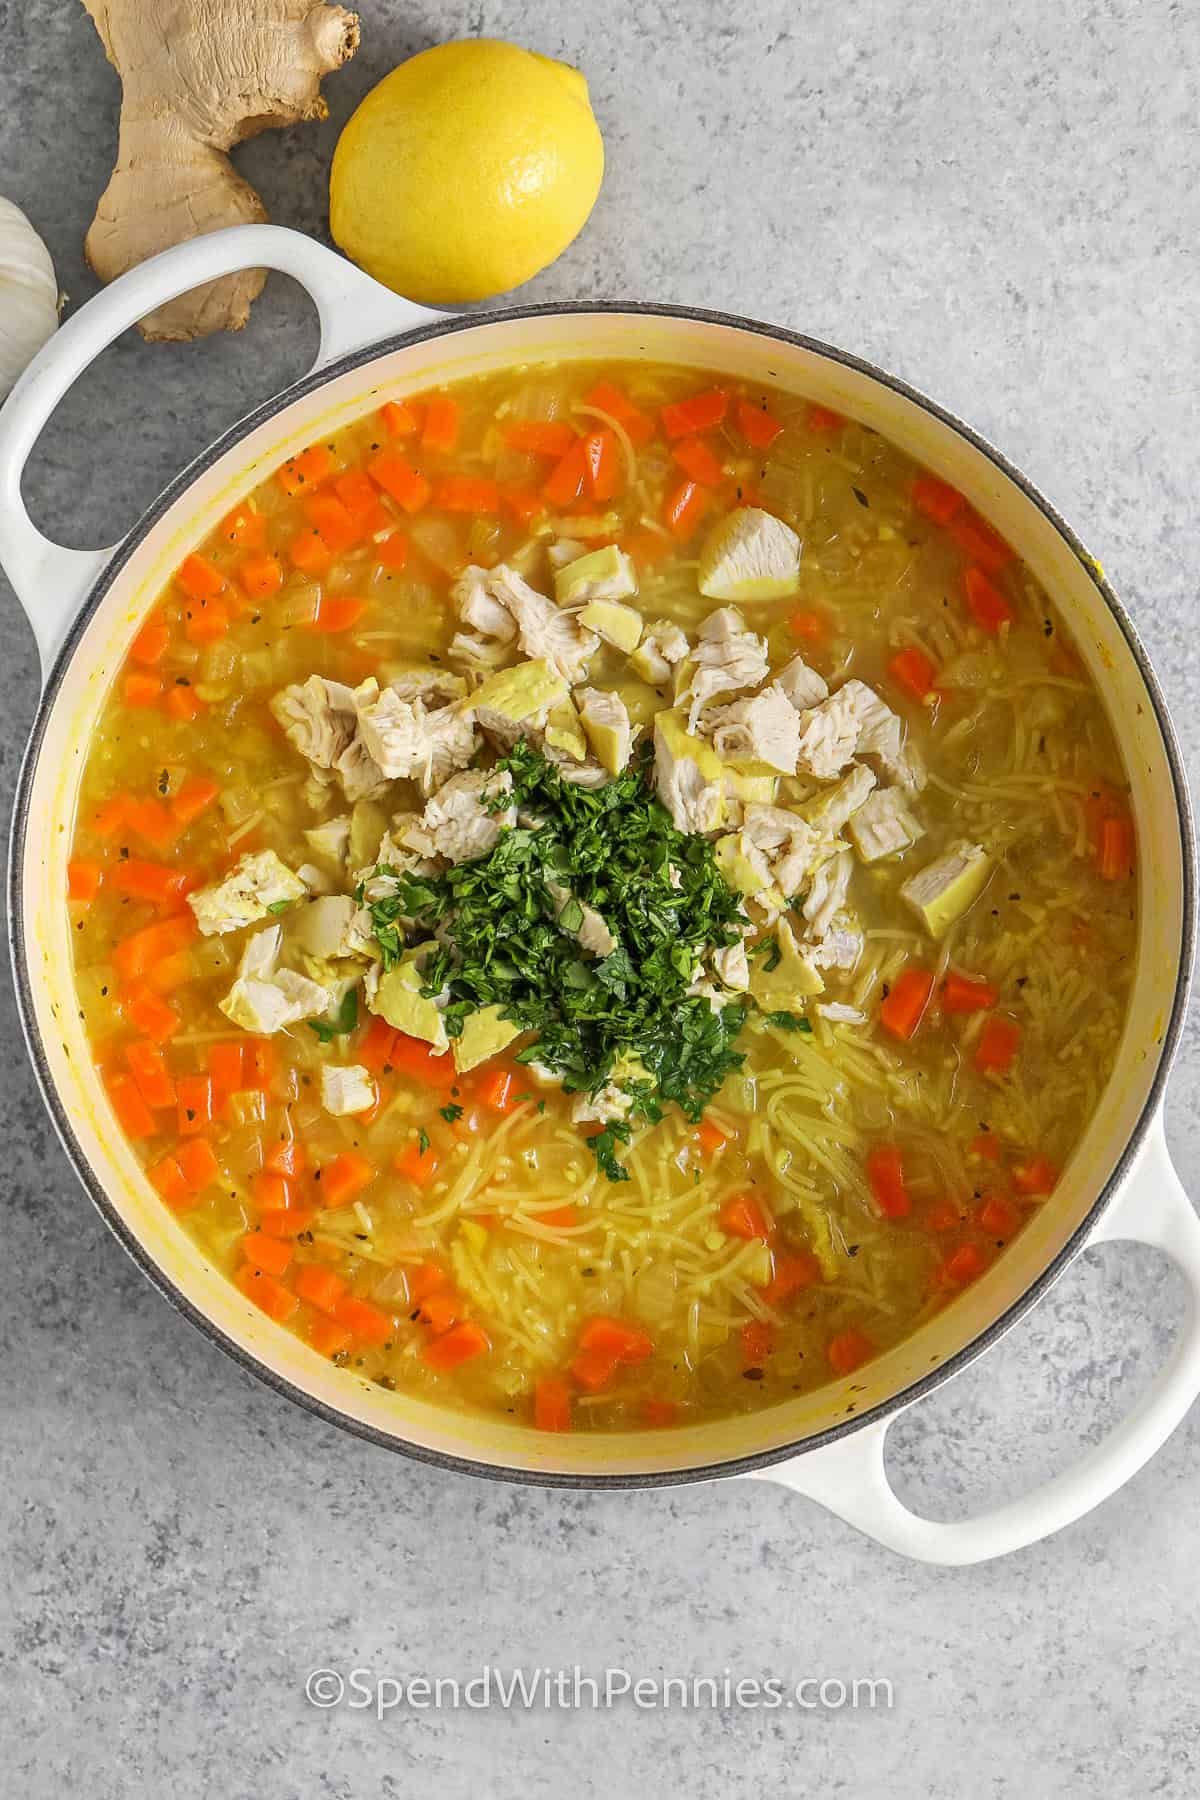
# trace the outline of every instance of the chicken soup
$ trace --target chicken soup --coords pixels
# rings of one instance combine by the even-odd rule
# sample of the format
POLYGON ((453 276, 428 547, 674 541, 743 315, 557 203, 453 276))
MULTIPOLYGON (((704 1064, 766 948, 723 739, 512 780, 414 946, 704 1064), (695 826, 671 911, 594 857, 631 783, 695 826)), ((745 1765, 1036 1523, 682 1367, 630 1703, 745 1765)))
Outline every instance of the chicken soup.
POLYGON ((1134 835, 1122 762, 1101 702, 1046 594, 984 518, 871 430, 797 397, 664 365, 531 367, 402 398, 287 461, 186 558, 137 635, 105 709, 83 780, 69 880, 79 1004, 114 1112, 164 1203, 252 1303, 339 1365, 382 1386, 560 1431, 675 1426, 767 1406, 854 1372, 976 1281, 1049 1197, 1109 1078, 1121 1033, 1135 947, 1134 835))

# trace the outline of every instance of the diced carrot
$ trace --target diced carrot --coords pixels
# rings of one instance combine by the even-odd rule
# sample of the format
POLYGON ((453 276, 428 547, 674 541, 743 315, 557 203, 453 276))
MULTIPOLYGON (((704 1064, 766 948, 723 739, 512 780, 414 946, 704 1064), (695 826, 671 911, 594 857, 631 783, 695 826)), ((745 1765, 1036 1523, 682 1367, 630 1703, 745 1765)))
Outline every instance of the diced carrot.
POLYGON ((178 1104, 179 1132, 181 1136, 197 1135, 213 1122, 213 1100, 211 1078, 206 1074, 179 1077, 176 1084, 178 1104))
POLYGON ((345 595, 323 593, 320 597, 316 614, 309 628, 320 633, 335 634, 349 630, 357 623, 367 609, 366 599, 345 595))
POLYGON ((963 1223, 961 1211, 952 1201, 944 1198, 933 1203, 925 1209, 921 1222, 927 1230, 937 1233, 949 1232, 958 1228, 963 1223))
POLYGON ((667 1428, 675 1423, 679 1412, 678 1403, 672 1400, 653 1396, 646 1396, 642 1401, 640 1411, 643 1423, 649 1428, 667 1428))
POLYGON ((391 517, 381 502, 376 488, 364 470, 357 468, 348 471, 336 479, 333 486, 338 498, 351 517, 357 521, 365 535, 387 529, 391 517))
POLYGON ((623 392, 612 383, 601 380, 585 396, 586 403, 611 416, 624 430, 635 448, 643 447, 655 433, 654 421, 634 405, 623 392))
POLYGON ((998 991, 992 984, 951 971, 946 976, 941 992, 941 1003, 943 1011, 950 1014, 959 1014, 990 1010, 998 1003, 998 991))
POLYGON ((423 449, 449 453, 456 447, 461 417, 461 408, 455 400, 445 396, 434 396, 427 404, 421 440, 423 449))
POLYGON ((245 1046, 242 1039, 212 1044, 208 1052, 207 1062, 215 1093, 226 1096, 243 1088, 244 1060, 245 1046))
POLYGON ((95 899, 103 880, 103 868, 98 862, 75 858, 68 863, 68 897, 74 901, 88 903, 95 899))
POLYGON ((935 667, 930 658, 917 648, 911 646, 897 653, 889 662, 889 670, 895 680, 918 700, 924 700, 934 687, 935 667))
POLYGON ((447 1371, 490 1351, 491 1343, 483 1328, 471 1321, 463 1321, 444 1334, 426 1343, 422 1351, 422 1358, 428 1366, 440 1371, 447 1371))
POLYGON ((656 529, 642 528, 630 534, 625 541, 627 552, 632 557, 639 569, 651 568, 673 554, 674 547, 670 537, 656 529))
POLYGON ((366 534, 361 521, 355 517, 336 495, 322 491, 311 496, 303 503, 306 520, 319 534, 331 551, 336 554, 356 546, 366 534))
POLYGON ((902 1153, 896 1145, 876 1146, 869 1152, 866 1161, 866 1168, 873 1195, 881 1213, 890 1220, 908 1217, 911 1211, 911 1201, 906 1186, 902 1153))
POLYGON ((964 509, 966 502, 961 494, 948 484, 933 476, 922 476, 915 481, 912 490, 912 501, 918 512, 940 526, 946 526, 964 509))
POLYGON ((189 722, 194 720, 204 712, 205 706, 186 681, 178 681, 168 689, 164 703, 165 710, 170 717, 180 722, 189 722))
POLYGON ((492 1111, 502 1113, 508 1111, 515 1102, 512 1092, 514 1083, 512 1071, 503 1068, 486 1073, 480 1081, 476 1090, 478 1099, 492 1111))
POLYGON ((147 1169, 148 1179, 172 1211, 181 1212, 191 1209, 198 1203, 198 1197, 186 1180, 176 1157, 167 1155, 147 1169))
POLYGON ((158 1130, 153 1114, 142 1097, 133 1078, 126 1074, 114 1074, 107 1083, 109 1096, 119 1124, 128 1137, 135 1139, 154 1135, 158 1130))
POLYGON ((734 1197, 727 1201, 718 1214, 718 1223, 721 1229, 729 1235, 748 1240, 768 1237, 769 1229, 766 1219, 754 1196, 743 1194, 734 1197))
POLYGON ((186 612, 184 632, 189 642, 199 646, 206 646, 221 640, 228 632, 231 623, 228 607, 219 600, 211 599, 194 600, 186 612))
POLYGON ((161 905, 179 900, 196 879, 193 870, 131 857, 120 861, 111 871, 112 887, 126 896, 161 905))
POLYGON ((618 1367, 617 1359, 610 1354, 599 1351, 580 1350, 570 1363, 570 1372, 575 1381, 589 1392, 596 1392, 608 1385, 614 1376, 618 1367))
POLYGON ((571 1429, 571 1395, 566 1383, 560 1377, 544 1376, 535 1383, 533 1408, 534 1422, 537 1429, 550 1432, 563 1432, 571 1429))
POLYGON ((225 588, 225 579, 209 559, 198 553, 192 553, 184 559, 175 577, 177 583, 191 599, 198 601, 215 599, 225 588))
POLYGON ((198 934, 198 926, 190 909, 163 921, 143 928, 121 941, 114 949, 112 958, 117 974, 127 981, 136 980, 144 976, 155 964, 189 946, 198 934))
POLYGON ((1015 553, 1005 540, 974 512, 968 511, 957 514, 946 526, 949 534, 966 556, 988 576, 996 575, 1014 560, 1015 553))
POLYGON ((782 423, 763 406, 755 405, 741 397, 737 404, 738 425, 742 435, 754 448, 768 449, 784 429, 782 423))
POLYGON ((1103 819, 1100 828, 1100 838, 1097 866, 1100 876, 1107 881, 1114 881, 1126 878, 1132 873, 1134 858, 1134 845, 1132 825, 1128 819, 1116 816, 1103 819))
POLYGON ((243 502, 234 507, 222 521, 218 529, 221 536, 236 548, 253 551, 262 550, 266 541, 266 518, 248 502, 243 502))
POLYGON ((712 1123, 706 1119, 701 1119, 695 1133, 701 1153, 709 1157, 725 1147, 727 1140, 724 1134, 712 1123))
POLYGON ((875 1354, 875 1346, 866 1334, 859 1329, 853 1327, 834 1336, 827 1345, 827 1359, 834 1374, 843 1377, 853 1372, 875 1354))
POLYGON ((968 1156, 983 1161, 996 1162, 1000 1161, 1000 1143, 995 1133, 988 1131, 979 1134, 972 1138, 967 1147, 968 1156))
POLYGON ((321 1355, 332 1358, 349 1349, 354 1341, 351 1332, 332 1319, 321 1317, 313 1321, 309 1329, 308 1336, 311 1346, 321 1355))
POLYGON ((193 1192, 200 1193, 218 1179, 221 1173, 219 1164, 213 1149, 206 1139, 196 1137, 179 1146, 176 1152, 176 1157, 185 1179, 193 1192))
POLYGON ((284 1240, 269 1237, 260 1232, 245 1234, 241 1241, 241 1250, 245 1262, 253 1268, 275 1276, 283 1274, 292 1260, 292 1246, 284 1240))
POLYGON ((307 574, 318 575, 324 572, 332 561, 333 553, 320 534, 313 527, 307 527, 292 538, 288 545, 288 556, 294 567, 307 574))
POLYGON ((692 480, 686 479, 669 493, 664 506, 663 521, 676 541, 683 542, 690 538, 708 509, 712 498, 710 491, 692 480))
POLYGON ((305 1232, 310 1231, 318 1216, 314 1209, 290 1206, 285 1208, 266 1208, 259 1214, 259 1227, 267 1235, 282 1238, 296 1238, 305 1232))
POLYGON ((790 631, 794 637, 809 642, 819 642, 828 634, 828 621, 822 614, 810 609, 802 609, 792 614, 788 622, 790 631))
POLYGON ((1011 1066, 1020 1040, 1020 1029, 1014 1022, 1003 1018, 991 1018, 987 1022, 978 1041, 973 1060, 975 1069, 982 1073, 1005 1074, 1011 1066))
POLYGON ((179 1012, 149 987, 142 987, 122 1003, 124 1014, 132 1025, 155 1043, 164 1043, 178 1031, 182 1022, 179 1012))
POLYGON ((758 1291, 767 1305, 777 1308, 803 1289, 820 1283, 822 1279, 821 1265, 813 1254, 807 1251, 775 1250, 773 1257, 773 1272, 771 1280, 758 1291))
POLYGON ((941 1281, 948 1285, 965 1285, 981 1276, 987 1267, 987 1257, 981 1248, 972 1242, 961 1246, 950 1255, 943 1264, 939 1273, 941 1281))
POLYGON ((578 438, 557 463, 542 489, 543 498, 548 504, 560 508, 569 504, 582 496, 587 478, 588 468, 583 440, 578 438))
POLYGON ((128 1045, 125 1050, 126 1063, 142 1098, 153 1111, 172 1106, 176 1103, 175 1085, 169 1074, 161 1048, 155 1041, 138 1040, 128 1045))
POLYGON ((607 428, 600 428, 589 433, 584 441, 584 452, 587 474, 587 489, 593 499, 599 502, 607 502, 619 493, 624 483, 624 466, 619 444, 614 432, 607 428))
POLYGON ((299 1304, 294 1293, 275 1277, 254 1267, 246 1262, 239 1270, 235 1279, 241 1291, 275 1321, 280 1323, 284 1322, 294 1314, 299 1304))
POLYGON ((160 801, 153 798, 138 800, 131 798, 127 806, 126 821, 129 827, 156 848, 168 848, 179 837, 180 826, 170 810, 160 801))
POLYGON ((807 426, 810 431, 820 434, 832 433, 841 430, 845 422, 843 416, 825 406, 814 403, 809 408, 807 416, 807 426))
POLYGON ((1058 1180, 1058 1169, 1046 1157, 1039 1155, 1013 1169, 1013 1183, 1021 1193, 1030 1196, 1044 1197, 1053 1192, 1058 1180))
POLYGON ((682 401, 668 404, 660 409, 661 422, 668 438, 674 439, 694 434, 720 424, 724 419, 728 404, 728 396, 723 390, 713 389, 692 396, 682 401))
POLYGON ((316 1197, 323 1207, 334 1209, 349 1204, 376 1179, 377 1170, 368 1158, 359 1151, 344 1151, 323 1167, 318 1175, 319 1186, 316 1197))
POLYGON ((129 807, 133 803, 133 797, 129 795, 117 795, 101 803, 96 809, 89 823, 89 830, 102 837, 109 838, 115 835, 127 825, 129 807))
POLYGON ((299 1138, 293 1137, 279 1137, 264 1157, 264 1169, 292 1180, 304 1174, 308 1166, 308 1156, 299 1138))
POLYGON ((640 1326, 610 1315, 593 1315, 584 1321, 578 1336, 578 1345, 581 1350, 610 1356, 621 1363, 634 1364, 644 1361, 652 1354, 654 1346, 650 1333, 640 1326))
POLYGON ((509 486, 503 489, 501 495, 502 506, 513 518, 518 525, 527 526, 545 510, 546 504, 543 498, 532 490, 509 486))
POLYGON ((424 1188, 435 1178, 439 1167, 439 1158, 429 1149, 422 1150, 419 1140, 413 1139, 394 1158, 393 1166, 400 1175, 417 1187, 424 1188))
POLYGON ((677 441, 672 447, 671 453, 674 460, 691 480, 713 487, 718 486, 724 477, 724 471, 718 458, 700 437, 690 436, 677 441))
POLYGON ((283 569, 277 557, 267 554, 247 556, 238 566, 237 575, 242 588, 251 599, 259 600, 267 598, 281 587, 283 579, 283 569))
POLYGON ((295 1203, 295 1190, 293 1184, 286 1176, 266 1169, 256 1171, 251 1180, 251 1193, 257 1205, 265 1211, 289 1211, 295 1203))
POLYGON ((333 1314, 339 1323, 350 1330, 356 1338, 363 1342, 377 1346, 388 1342, 394 1333, 393 1320, 389 1315, 370 1303, 352 1295, 346 1295, 335 1303, 333 1314))
POLYGON ((393 1070, 425 1085, 440 1088, 452 1086, 456 1079, 456 1072, 452 1054, 448 1052, 436 1053, 427 1042, 396 1031, 388 1050, 386 1062, 393 1070))
POLYGON ((740 1344, 743 1367, 750 1369, 761 1369, 770 1355, 773 1347, 773 1331, 769 1321, 751 1320, 742 1326, 740 1332, 740 1344))
POLYGON ((397 573, 405 567, 408 560, 410 546, 408 537, 402 531, 392 531, 378 546, 376 553, 378 560, 383 567, 397 573))
POLYGON ((368 472, 373 480, 408 513, 417 512, 427 504, 432 493, 432 484, 395 451, 382 451, 368 465, 368 472))
POLYGON ((294 1280, 294 1289, 300 1299, 324 1312, 332 1314, 346 1293, 347 1285, 344 1279, 331 1270, 323 1269, 315 1265, 308 1265, 297 1270, 294 1280))
POLYGON ((439 1289, 425 1298, 418 1307, 418 1320, 436 1335, 440 1335, 451 1328, 462 1316, 463 1302, 453 1289, 447 1287, 439 1289))
POLYGON ((1004 1196, 992 1194, 986 1197, 979 1210, 978 1217, 981 1228, 990 1236, 1006 1240, 1014 1234, 1020 1223, 1019 1215, 1012 1203, 1004 1196))
POLYGON ((377 1074, 392 1066, 391 1058, 393 1049, 400 1034, 379 1015, 373 1015, 363 1037, 359 1042, 354 1052, 356 1060, 377 1074))
POLYGON ((192 982, 196 971, 191 954, 187 951, 179 951, 161 961, 149 972, 146 984, 152 992, 162 995, 173 993, 192 982))
POLYGON ((908 968, 900 974, 880 1008, 880 1021, 886 1031, 905 1042, 914 1035, 927 1008, 933 988, 934 978, 930 971, 920 968, 908 968))
POLYGON ((179 822, 186 826, 192 823, 217 799, 219 791, 217 784, 207 777, 197 776, 186 778, 170 802, 171 811, 179 822))
POLYGON ((496 515, 500 509, 499 487, 495 481, 487 478, 464 475, 451 475, 444 478, 435 485, 434 504, 447 511, 476 515, 496 515))
POLYGON ((502 434, 506 446, 522 453, 560 459, 570 450, 578 435, 568 423, 560 421, 517 420, 507 426, 502 434))
POLYGON ((386 432, 392 436, 411 436, 420 432, 422 421, 422 412, 418 405, 394 401, 386 403, 380 410, 380 418, 386 432))
POLYGON ((151 617, 143 625, 131 645, 129 654, 133 661, 146 666, 153 666, 159 663, 169 644, 170 632, 166 621, 160 617, 151 617))
POLYGON ((976 567, 970 567, 964 572, 963 583, 968 606, 977 624, 987 633, 996 634, 1004 624, 1010 623, 1013 615, 1006 599, 982 570, 976 567))
POLYGON ((133 671, 125 676, 122 689, 123 702, 128 706, 136 708, 155 708, 160 704, 162 697, 162 682, 158 676, 145 672, 133 671))
POLYGON ((276 473, 276 481, 289 496, 294 496, 304 491, 311 491, 332 472, 335 460, 331 451, 324 445, 317 445, 309 448, 285 463, 276 473))
POLYGON ((247 1043, 245 1047, 245 1062, 244 1085, 249 1090, 269 1091, 274 1081, 276 1062, 275 1047, 266 1039, 256 1039, 247 1043))
POLYGON ((574 1227, 579 1221, 579 1216, 574 1206, 568 1203, 536 1214, 536 1222, 554 1229, 562 1229, 574 1227))

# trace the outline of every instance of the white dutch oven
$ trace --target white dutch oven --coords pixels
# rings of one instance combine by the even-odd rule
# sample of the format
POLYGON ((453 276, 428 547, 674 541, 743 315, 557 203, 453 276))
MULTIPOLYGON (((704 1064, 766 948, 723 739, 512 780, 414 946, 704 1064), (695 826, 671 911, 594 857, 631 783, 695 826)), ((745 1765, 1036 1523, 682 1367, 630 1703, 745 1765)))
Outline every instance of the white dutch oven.
POLYGON ((0 559, 28 613, 41 651, 46 684, 16 797, 10 873, 13 963, 24 1026, 47 1103, 75 1169, 124 1247, 179 1309, 273 1387, 376 1443, 460 1470, 541 1484, 638 1487, 750 1473, 787 1483, 901 1553, 936 1563, 972 1563, 1030 1543, 1076 1519, 1123 1484, 1164 1442, 1200 1391, 1200 1226, 1168 1160, 1160 1117, 1164 1084, 1182 1021, 1192 954, 1195 898, 1192 828, 1182 767, 1160 690, 1130 623, 1095 564, 1044 498, 972 431, 900 382, 844 353, 785 331, 702 312, 619 305, 527 308, 488 318, 445 318, 394 297, 333 253, 292 232, 254 225, 191 242, 140 266, 82 309, 43 350, 0 413, 0 559), (185 552, 285 457, 392 396, 534 359, 653 358, 780 384, 871 425, 959 489, 1014 545, 1063 610, 1125 745, 1139 839, 1141 927, 1132 1003, 1118 1063, 1102 1104, 1051 1200, 981 1280, 909 1340, 852 1377, 759 1413, 690 1429, 627 1435, 544 1435, 503 1420, 467 1418, 382 1389, 332 1365, 250 1305, 202 1256, 152 1190, 114 1121, 90 1058, 72 991, 70 930, 63 900, 76 789, 97 714, 140 622, 185 552), (1189 1283, 1189 1319, 1164 1371, 1113 1435, 1070 1470, 1027 1498, 967 1523, 933 1523, 909 1513, 891 1491, 883 1468, 886 1431, 900 1413, 987 1348, 1036 1301, 1085 1244, 1115 1239, 1149 1242, 1174 1256, 1189 1283), (198 283, 253 265, 283 270, 306 286, 320 313, 321 349, 311 375, 239 423, 174 481, 121 545, 86 554, 55 546, 34 528, 20 498, 21 469, 47 417, 75 378, 110 341, 144 314, 198 283))

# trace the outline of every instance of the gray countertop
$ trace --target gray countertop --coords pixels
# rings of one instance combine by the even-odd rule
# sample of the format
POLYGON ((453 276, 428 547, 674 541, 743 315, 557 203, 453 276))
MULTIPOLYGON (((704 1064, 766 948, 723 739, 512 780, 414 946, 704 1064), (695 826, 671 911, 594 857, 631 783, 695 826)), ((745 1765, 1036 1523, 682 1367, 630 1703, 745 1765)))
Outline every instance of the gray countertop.
MULTIPOLYGON (((0 1110, 6 1167, 0 1466, 0 1736, 14 1796, 343 1797, 436 1793, 440 1800, 767 1794, 929 1800, 1194 1794, 1200 1786, 1200 1510, 1196 1505, 1200 1415, 1115 1500, 1049 1544, 972 1572, 906 1565, 776 1485, 740 1483, 606 1497, 504 1488, 410 1464, 338 1433, 255 1384, 175 1314, 128 1263, 78 1188, 42 1111, 6 988, 0 1110), (310 1668, 467 1676, 485 1663, 669 1673, 890 1678, 892 1710, 434 1711, 311 1707, 303 1692, 310 1668)), ((1105 563, 1157 662, 1193 770, 1200 755, 1200 665, 1193 520, 1200 479, 1199 25, 1175 0, 1018 0, 931 13, 897 0, 725 7, 709 0, 520 7, 511 0, 364 0, 361 54, 326 86, 330 123, 257 140, 238 156, 278 221, 322 233, 327 159, 349 109, 392 64, 441 36, 508 35, 583 65, 608 144, 609 174, 591 226, 527 298, 637 297, 705 304, 782 322, 866 355, 931 392, 1002 446, 1060 506, 1105 563)), ((997 1350, 892 1432, 893 1476, 909 1503, 948 1518, 1019 1492, 1098 1437, 1151 1378, 1182 1312, 1182 1283, 1148 1250, 1090 1252, 997 1350)), ((243 336, 174 348, 125 339, 93 367, 43 437, 26 485, 37 519, 71 544, 109 542, 211 435, 306 366, 316 331, 299 291, 275 276, 243 336)), ((0 4, 0 187, 26 208, 49 242, 73 305, 94 291, 79 248, 114 145, 118 85, 81 10, 63 0, 0 4)), ((0 781, 6 807, 37 694, 33 642, 12 594, 0 580, 0 781)), ((1168 1095, 1168 1134, 1185 1181, 1200 1186, 1200 1050, 1192 1024, 1168 1095)))

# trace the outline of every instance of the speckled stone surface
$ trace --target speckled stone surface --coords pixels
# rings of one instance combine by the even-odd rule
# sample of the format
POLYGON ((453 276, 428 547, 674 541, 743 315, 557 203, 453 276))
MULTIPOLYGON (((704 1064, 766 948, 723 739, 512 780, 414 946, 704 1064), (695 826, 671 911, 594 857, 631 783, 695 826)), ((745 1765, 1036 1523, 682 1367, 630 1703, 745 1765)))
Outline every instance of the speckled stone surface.
MULTIPOLYGON (((1115 1500, 1055 1541, 978 1571, 941 1572, 904 1564, 777 1486, 745 1483, 604 1498, 502 1488, 413 1466, 340 1435, 257 1386, 174 1314, 128 1263, 78 1189, 43 1114, 5 989, 0 1114, 5 1167, 0 1460, 0 1789, 15 1796, 337 1797, 437 1794, 440 1800, 753 1794, 928 1800, 1189 1796, 1200 1790, 1200 1415, 1115 1500), (669 1672, 891 1677, 893 1710, 520 1713, 314 1710, 302 1690, 311 1667, 468 1675, 485 1662, 669 1672)), ((1193 769, 1200 751, 1194 524, 1199 478, 1200 24, 1175 0, 1014 0, 932 13, 894 0, 726 7, 715 0, 563 1, 555 7, 364 0, 361 55, 328 84, 329 124, 255 141, 238 158, 279 221, 321 234, 327 159, 349 109, 393 63, 443 36, 508 35, 584 66, 609 148, 608 180, 589 230, 527 296, 663 298, 742 311, 802 328, 890 366, 971 420, 1029 470, 1104 560, 1158 663, 1193 769)), ((1151 1378, 1181 1313, 1181 1283, 1148 1251, 1086 1255, 1023 1327, 892 1432, 893 1477, 910 1503, 947 1518, 1020 1491, 1095 1439, 1151 1378)), ((73 544, 111 541, 183 462, 231 419, 304 368, 316 334, 299 292, 276 276, 244 336, 181 349, 123 340, 88 374, 45 434, 26 484, 38 521, 73 544)), ((112 156, 118 88, 84 14, 68 0, 0 0, 0 187, 26 207, 50 243, 73 305, 93 291, 79 245, 112 156)), ((0 790, 7 806, 37 691, 33 642, 11 593, 0 580, 0 790)), ((1169 1093, 1168 1133, 1185 1180, 1200 1188, 1200 1052, 1193 1024, 1169 1093)))

